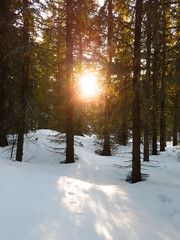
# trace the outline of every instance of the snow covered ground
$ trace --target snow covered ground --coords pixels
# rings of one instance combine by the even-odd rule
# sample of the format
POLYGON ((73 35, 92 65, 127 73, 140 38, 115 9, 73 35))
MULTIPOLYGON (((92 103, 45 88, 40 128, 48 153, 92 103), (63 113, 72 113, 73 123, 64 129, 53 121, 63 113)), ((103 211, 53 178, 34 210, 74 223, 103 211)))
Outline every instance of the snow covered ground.
POLYGON ((125 181, 126 177, 131 170, 130 165, 130 156, 131 146, 120 147, 115 156, 107 157, 99 156, 94 153, 95 149, 94 139, 89 137, 76 137, 76 141, 75 152, 79 159, 73 164, 58 164, 64 157, 54 152, 53 147, 57 147, 57 143, 50 141, 56 133, 49 130, 39 130, 35 133, 30 134, 29 140, 26 140, 24 154, 24 163, 15 162, 9 159, 10 152, 0 147, 0 239, 5 240, 180 240, 180 160, 177 155, 178 147, 174 148, 169 144, 165 151, 158 156, 151 156, 151 163, 142 164, 142 172, 149 175, 146 181, 135 184, 130 184, 125 181))

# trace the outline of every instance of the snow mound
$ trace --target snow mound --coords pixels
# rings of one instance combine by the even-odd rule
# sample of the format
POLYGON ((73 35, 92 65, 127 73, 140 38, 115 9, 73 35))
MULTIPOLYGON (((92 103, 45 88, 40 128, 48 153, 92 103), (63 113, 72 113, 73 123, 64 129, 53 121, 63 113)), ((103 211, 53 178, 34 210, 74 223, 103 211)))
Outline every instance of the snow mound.
POLYGON ((10 152, 9 147, 5 148, 0 148, 0 188, 1 192, 0 205, 0 239, 7 240, 90 240, 166 240, 178 240, 180 233, 180 207, 179 203, 180 195, 180 162, 178 156, 178 147, 175 148, 168 144, 166 151, 157 156, 151 156, 149 163, 142 163, 142 173, 150 175, 146 181, 135 184, 130 184, 125 181, 126 177, 131 170, 131 146, 123 147, 122 145, 114 156, 105 157, 95 154, 96 147, 95 142, 93 137, 75 137, 75 152, 79 159, 73 164, 58 164, 65 157, 59 154, 60 149, 65 147, 63 141, 57 143, 56 138, 60 133, 49 130, 39 130, 34 133, 29 133, 25 140, 24 157, 24 163, 15 162, 9 159, 10 152))

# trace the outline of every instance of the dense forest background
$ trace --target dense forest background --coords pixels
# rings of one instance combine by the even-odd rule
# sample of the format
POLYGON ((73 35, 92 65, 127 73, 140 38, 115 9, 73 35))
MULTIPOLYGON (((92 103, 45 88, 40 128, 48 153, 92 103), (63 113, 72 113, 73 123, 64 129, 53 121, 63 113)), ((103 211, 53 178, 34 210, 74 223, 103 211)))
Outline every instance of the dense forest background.
POLYGON ((140 143, 144 144, 143 161, 149 161, 149 153, 156 155, 160 151, 165 151, 166 141, 173 140, 173 145, 178 145, 180 129, 180 2, 175 0, 126 0, 122 1, 112 0, 105 0, 100 6, 97 0, 0 0, 0 147, 8 146, 7 135, 14 135, 14 142, 16 149, 16 160, 22 162, 24 134, 42 128, 55 130, 66 134, 66 163, 74 163, 74 135, 96 134, 101 141, 102 147, 98 153, 106 156, 113 154, 113 143, 126 145, 131 137, 133 138, 132 175, 132 182, 137 182, 141 180, 140 151, 140 143), (79 86, 79 79, 81 74, 86 71, 97 73, 100 90, 97 95, 90 99, 81 97, 79 86))

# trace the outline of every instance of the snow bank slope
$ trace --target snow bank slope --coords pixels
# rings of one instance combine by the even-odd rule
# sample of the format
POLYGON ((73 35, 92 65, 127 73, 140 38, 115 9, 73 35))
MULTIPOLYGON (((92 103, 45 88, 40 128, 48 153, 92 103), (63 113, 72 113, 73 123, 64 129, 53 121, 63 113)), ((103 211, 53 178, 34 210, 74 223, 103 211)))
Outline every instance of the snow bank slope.
POLYGON ((94 154, 95 147, 93 138, 87 137, 77 137, 76 142, 75 151, 80 159, 74 164, 58 164, 62 157, 52 152, 52 147, 56 147, 56 143, 51 142, 49 135, 55 135, 55 132, 44 130, 38 130, 35 135, 31 134, 31 138, 35 139, 35 144, 30 141, 26 141, 24 159, 26 162, 20 163, 11 161, 7 159, 7 153, 1 148, 0 167, 0 188, 1 192, 0 203, 0 239, 5 240, 132 240, 178 240, 180 235, 180 164, 175 150, 170 145, 165 153, 158 156, 152 156, 152 161, 148 164, 142 164, 143 172, 150 175, 147 181, 132 185, 123 180, 130 169, 113 167, 116 165, 124 166, 129 165, 130 153, 130 147, 121 147, 120 151, 116 156, 108 157, 104 157, 94 154))

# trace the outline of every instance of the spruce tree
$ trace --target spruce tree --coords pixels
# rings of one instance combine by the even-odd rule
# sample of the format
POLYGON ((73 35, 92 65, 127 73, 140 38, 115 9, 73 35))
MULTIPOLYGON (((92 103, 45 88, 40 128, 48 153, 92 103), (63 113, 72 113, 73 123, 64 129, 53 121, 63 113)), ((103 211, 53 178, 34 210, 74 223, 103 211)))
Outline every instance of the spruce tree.
POLYGON ((142 0, 136 0, 136 5, 135 10, 136 8, 135 25, 135 34, 134 51, 134 55, 133 76, 133 95, 132 110, 133 128, 132 126, 133 132, 133 145, 132 172, 132 183, 135 183, 141 181, 141 170, 140 149, 140 145, 141 133, 140 120, 141 122, 140 115, 140 67, 141 55, 140 51, 141 41, 141 30, 142 10, 142 0))
POLYGON ((66 159, 65 163, 73 163, 74 161, 74 126, 73 128, 74 122, 74 112, 73 93, 73 86, 74 82, 73 75, 73 50, 72 29, 72 25, 73 5, 73 1, 71 0, 66 0, 66 84, 67 88, 66 95, 66 159))
POLYGON ((23 0, 23 50, 24 48, 23 55, 23 77, 22 79, 20 93, 21 93, 20 106, 20 119, 18 133, 17 147, 16 156, 16 160, 21 162, 22 160, 23 152, 24 134, 27 130, 26 125, 26 116, 28 100, 29 77, 29 29, 29 17, 28 13, 29 5, 29 0, 23 0))
POLYGON ((106 156, 110 156, 111 154, 111 144, 110 140, 111 128, 111 113, 112 109, 111 102, 111 96, 110 91, 111 93, 112 71, 112 67, 113 47, 112 43, 113 39, 113 7, 112 0, 108 0, 108 30, 107 37, 108 41, 107 46, 107 74, 106 78, 105 95, 105 115, 104 119, 105 123, 104 128, 104 141, 102 155, 106 156))
MULTIPOLYGON (((14 31, 15 27, 13 25, 15 21, 15 13, 13 12, 13 8, 12 1, 10 0, 3 0, 1 1, 0 2, 0 147, 4 147, 8 145, 7 136, 6 136, 8 131, 7 116, 7 97, 8 99, 7 92, 8 84, 9 78, 8 80, 8 75, 11 75, 7 72, 9 71, 8 66, 9 66, 8 57, 13 49, 13 42, 15 41, 11 41, 14 31)), ((17 35, 13 36, 17 38, 17 35)))
POLYGON ((151 119, 150 112, 150 106, 151 84, 151 54, 152 56, 151 49, 151 43, 152 35, 151 26, 152 28, 151 21, 152 1, 153 0, 149 0, 146 6, 146 23, 145 28, 146 26, 145 32, 146 30, 146 73, 143 87, 144 91, 143 90, 144 96, 144 100, 145 104, 143 104, 143 111, 144 115, 143 117, 144 145, 144 151, 143 160, 149 162, 149 150, 150 130, 151 119))

